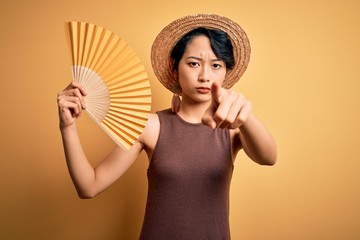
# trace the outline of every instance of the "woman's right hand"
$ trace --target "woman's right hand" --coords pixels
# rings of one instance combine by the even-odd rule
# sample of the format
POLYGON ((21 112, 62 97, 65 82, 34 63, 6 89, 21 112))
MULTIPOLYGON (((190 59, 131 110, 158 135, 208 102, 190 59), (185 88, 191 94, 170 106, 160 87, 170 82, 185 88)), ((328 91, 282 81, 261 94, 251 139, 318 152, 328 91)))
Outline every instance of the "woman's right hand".
POLYGON ((58 94, 57 99, 59 116, 60 126, 61 129, 67 128, 75 123, 77 118, 81 115, 82 110, 86 108, 84 98, 87 94, 86 89, 82 85, 78 83, 73 81, 61 92, 58 94))

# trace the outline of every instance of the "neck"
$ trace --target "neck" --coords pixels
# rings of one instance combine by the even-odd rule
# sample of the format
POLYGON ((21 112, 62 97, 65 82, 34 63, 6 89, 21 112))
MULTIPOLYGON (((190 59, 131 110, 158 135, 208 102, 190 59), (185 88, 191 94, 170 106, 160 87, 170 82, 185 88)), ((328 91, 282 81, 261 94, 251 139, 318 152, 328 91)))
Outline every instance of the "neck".
POLYGON ((186 121, 188 122, 195 123, 200 123, 202 122, 202 118, 208 108, 210 104, 210 100, 209 102, 201 102, 203 103, 196 102, 196 103, 186 100, 188 99, 183 98, 181 103, 180 110, 177 114, 186 121))

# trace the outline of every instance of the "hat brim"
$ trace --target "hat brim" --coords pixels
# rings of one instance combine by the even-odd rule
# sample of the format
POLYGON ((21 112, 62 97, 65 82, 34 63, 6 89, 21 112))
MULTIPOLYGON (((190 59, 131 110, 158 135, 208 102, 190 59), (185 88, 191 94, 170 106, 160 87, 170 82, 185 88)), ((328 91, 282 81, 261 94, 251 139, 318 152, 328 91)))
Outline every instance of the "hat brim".
POLYGON ((173 92, 175 91, 174 86, 177 81, 176 75, 172 69, 172 61, 170 55, 174 47, 181 37, 187 33, 197 28, 202 27, 212 29, 218 29, 227 33, 233 46, 233 50, 235 65, 233 69, 228 70, 226 78, 223 83, 222 87, 226 88, 230 88, 238 81, 245 71, 249 63, 251 50, 248 38, 244 30, 235 22, 225 17, 214 14, 197 14, 183 17, 172 22, 161 31, 156 38, 152 46, 151 53, 151 61, 154 72, 160 82, 168 89, 173 92))

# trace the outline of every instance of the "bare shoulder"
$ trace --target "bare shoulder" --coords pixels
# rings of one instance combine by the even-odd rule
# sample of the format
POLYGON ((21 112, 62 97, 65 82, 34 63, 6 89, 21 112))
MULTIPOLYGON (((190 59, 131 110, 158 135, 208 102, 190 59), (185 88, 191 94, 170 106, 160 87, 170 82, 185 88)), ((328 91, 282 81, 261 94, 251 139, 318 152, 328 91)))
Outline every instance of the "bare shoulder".
POLYGON ((158 127, 160 126, 159 118, 157 114, 150 114, 147 122, 146 128, 151 127, 149 128, 158 127))
POLYGON ((149 153, 148 151, 152 152, 157 142, 159 136, 160 128, 160 122, 157 114, 150 114, 146 125, 143 131, 143 132, 139 138, 140 143, 142 144, 145 150, 149 153))

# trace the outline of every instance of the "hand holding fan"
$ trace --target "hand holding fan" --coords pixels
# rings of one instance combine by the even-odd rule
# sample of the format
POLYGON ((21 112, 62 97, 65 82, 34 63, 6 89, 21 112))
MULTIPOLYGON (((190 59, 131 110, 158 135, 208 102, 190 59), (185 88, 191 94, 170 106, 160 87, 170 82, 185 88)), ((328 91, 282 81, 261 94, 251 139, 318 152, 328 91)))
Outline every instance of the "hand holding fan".
POLYGON ((89 23, 81 22, 66 22, 65 27, 67 39, 72 61, 72 74, 73 80, 82 84, 86 89, 88 93, 85 100, 87 106, 86 110, 90 116, 118 145, 129 149, 138 138, 142 132, 146 124, 151 108, 151 91, 148 76, 143 65, 132 49, 119 37, 113 33, 101 27, 89 23))

